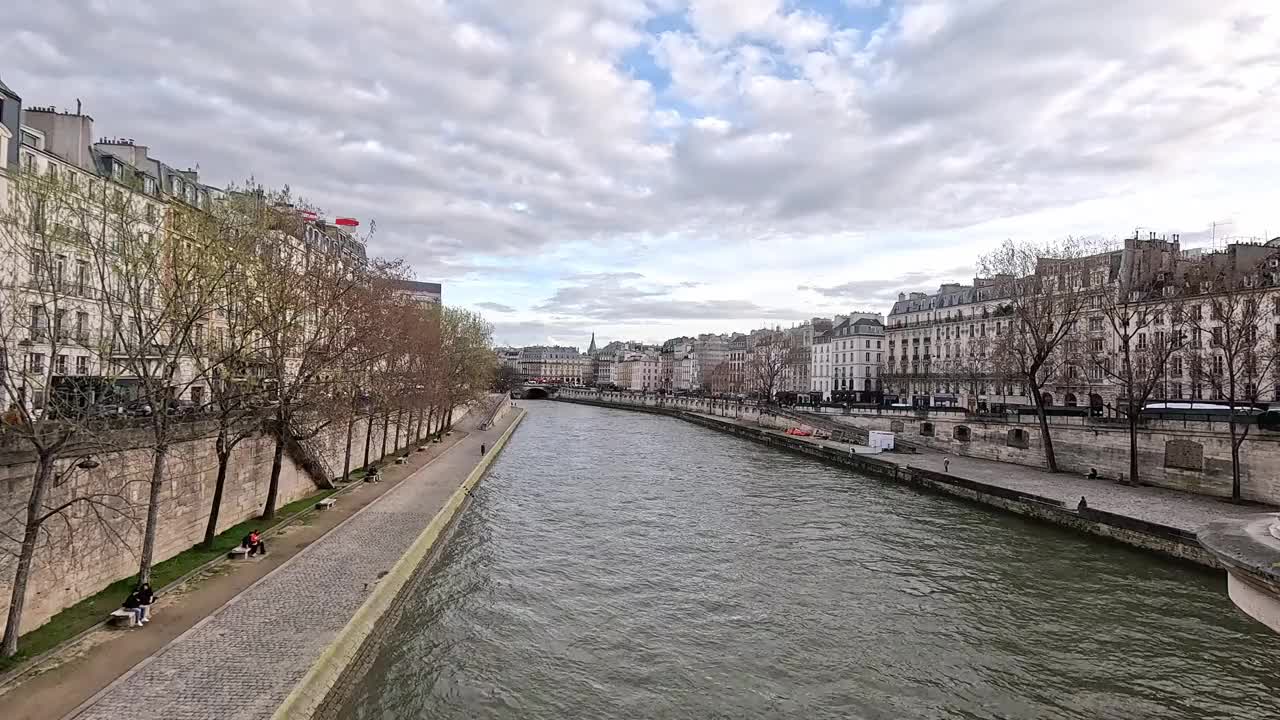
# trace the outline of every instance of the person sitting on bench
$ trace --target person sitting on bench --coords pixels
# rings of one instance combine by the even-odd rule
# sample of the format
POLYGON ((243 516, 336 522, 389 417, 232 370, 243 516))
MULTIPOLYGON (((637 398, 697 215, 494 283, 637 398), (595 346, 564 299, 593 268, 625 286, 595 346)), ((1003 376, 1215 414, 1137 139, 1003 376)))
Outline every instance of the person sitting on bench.
POLYGON ((248 548, 248 556, 251 557, 258 553, 265 555, 267 551, 259 530, 255 529, 248 534, 242 541, 242 546, 248 548))
POLYGON ((149 607, 154 601, 155 597, 149 585, 145 583, 131 593, 124 602, 123 608, 133 613, 135 624, 143 625, 149 622, 148 613, 149 607))

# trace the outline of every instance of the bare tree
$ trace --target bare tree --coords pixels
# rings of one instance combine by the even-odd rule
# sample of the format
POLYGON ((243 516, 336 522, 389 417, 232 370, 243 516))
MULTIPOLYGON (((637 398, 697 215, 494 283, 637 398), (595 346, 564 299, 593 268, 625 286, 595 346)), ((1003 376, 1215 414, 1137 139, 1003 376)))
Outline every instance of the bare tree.
POLYGON ((0 250, 9 260, 0 287, 0 387, 7 402, 0 441, 31 452, 35 461, 24 511, 9 518, 22 530, 20 536, 0 533, 3 551, 16 560, 0 656, 15 655, 28 587, 37 551, 59 538, 74 547, 74 535, 95 522, 109 541, 125 542, 115 524, 133 520, 123 485, 71 481, 79 469, 98 465, 91 454, 104 449, 95 407, 102 398, 102 384, 91 381, 88 372, 99 364, 90 339, 90 314, 95 302, 84 259, 85 241, 80 223, 89 201, 83 185, 70 171, 62 172, 51 162, 45 170, 12 171, 9 177, 7 201, 0 212, 0 250), (49 528, 54 521, 62 523, 59 532, 49 528))
POLYGON ((235 248, 225 243, 209 210, 174 200, 166 202, 144 195, 105 186, 101 187, 101 213, 92 219, 87 235, 91 239, 94 268, 102 293, 102 307, 110 330, 100 351, 108 359, 119 384, 132 386, 134 406, 151 431, 152 463, 146 521, 140 554, 138 584, 149 583, 156 546, 162 490, 166 482, 173 444, 184 426, 178 415, 192 387, 205 388, 209 363, 200 364, 191 355, 192 348, 202 346, 216 310, 225 303, 228 280, 244 258, 235 254, 235 248))
POLYGON ((1136 254, 1128 275, 1109 287, 1095 288, 1089 304, 1098 308, 1082 319, 1089 324, 1084 333, 1083 346, 1078 353, 1071 353, 1072 369, 1083 365, 1093 368, 1094 375, 1108 380, 1119 387, 1122 396, 1118 398, 1117 409, 1125 416, 1129 437, 1129 482, 1139 482, 1138 429, 1142 411, 1153 394, 1162 394, 1170 362, 1185 345, 1186 340, 1181 303, 1176 299, 1165 300, 1161 298, 1164 285, 1156 280, 1155 269, 1144 267, 1140 254, 1136 254), (1077 356, 1084 362, 1075 364, 1077 356))
POLYGON ((271 233, 273 213, 263 202, 264 196, 250 181, 246 190, 230 188, 213 210, 211 231, 226 248, 219 257, 231 266, 223 270, 226 279, 212 312, 213 323, 209 332, 192 333, 187 354, 195 364, 195 376, 207 380, 208 400, 192 410, 216 423, 214 447, 218 465, 203 544, 208 549, 216 539, 229 466, 235 450, 242 442, 260 432, 264 393, 262 358, 255 348, 255 339, 262 329, 252 324, 259 319, 237 310, 247 304, 246 294, 255 291, 246 268, 254 263, 256 250, 271 233))
POLYGON ((1192 331, 1189 369, 1193 384, 1192 399, 1199 399, 1203 387, 1210 390, 1212 399, 1227 404, 1232 457, 1232 500, 1239 503, 1242 499, 1242 482, 1240 468, 1240 452, 1256 416, 1254 411, 1275 384, 1280 368, 1280 341, 1270 324, 1270 309, 1263 306, 1265 298, 1260 290, 1256 268, 1242 268, 1238 270, 1223 270, 1193 283, 1189 290, 1203 289, 1209 293, 1205 298, 1193 297, 1187 300, 1186 322, 1192 331))
MULTIPOLYGON (((306 219, 286 190, 262 194, 264 206, 272 209, 272 231, 260 244, 251 265, 252 275, 248 281, 253 290, 245 296, 243 311, 251 318, 250 325, 259 328, 256 345, 270 398, 270 429, 275 438, 271 473, 262 518, 271 519, 276 513, 284 452, 289 446, 313 464, 313 474, 331 475, 306 444, 333 423, 348 418, 350 380, 343 373, 385 354, 385 349, 369 338, 367 288, 378 277, 403 277, 402 261, 366 260, 362 254, 352 254, 346 248, 367 246, 367 239, 355 238, 338 227, 306 219)), ((319 484, 330 478, 317 478, 319 484)))
POLYGON ((442 414, 440 428, 451 428, 453 409, 481 398, 488 392, 496 366, 492 349, 492 326, 480 315, 460 308, 436 306, 431 310, 439 327, 439 359, 432 364, 435 374, 436 391, 442 414))
POLYGON ((796 348, 789 335, 781 331, 766 331, 756 334, 749 349, 744 373, 747 384, 758 392, 763 402, 770 403, 778 389, 779 380, 787 369, 799 361, 807 359, 801 357, 802 349, 796 348))
POLYGON ((1032 396, 1039 423, 1046 465, 1052 473, 1058 469, 1047 418, 1044 390, 1066 364, 1065 344, 1075 330, 1075 324, 1084 306, 1083 281, 1094 271, 1086 259, 1089 249, 1083 241, 1070 238, 1058 243, 1017 243, 1009 241, 979 261, 980 272, 994 281, 997 295, 1003 301, 994 314, 996 329, 993 357, 1003 370, 1026 385, 1032 396))

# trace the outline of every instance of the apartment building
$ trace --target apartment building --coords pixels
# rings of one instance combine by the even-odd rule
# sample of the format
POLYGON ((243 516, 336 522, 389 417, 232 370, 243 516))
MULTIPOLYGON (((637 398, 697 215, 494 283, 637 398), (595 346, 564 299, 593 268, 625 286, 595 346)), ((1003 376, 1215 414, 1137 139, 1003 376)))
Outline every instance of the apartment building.
MULTIPOLYGON (((203 376, 205 353, 221 346, 236 306, 218 307, 183 333, 183 348, 157 308, 164 289, 157 269, 147 276, 138 275, 148 266, 125 254, 127 248, 149 248, 158 237, 177 248, 195 244, 198 225, 225 195, 220 189, 202 182, 196 169, 180 170, 151 156, 148 147, 128 138, 95 138, 92 116, 45 107, 21 107, 21 100, 9 88, 0 88, 0 159, 3 211, 12 221, 4 230, 4 260, 0 265, 5 307, 0 325, 8 387, 2 402, 20 402, 34 409, 42 408, 53 393, 82 405, 129 400, 141 379, 134 372, 147 351, 173 364, 173 398, 201 405, 210 397, 209 382, 245 380, 222 368, 217 380, 203 376)), ((259 250, 304 266, 320 255, 353 265, 365 263, 364 243, 340 227, 301 217, 297 236, 281 230, 274 233, 275 246, 259 250)), ((173 260, 166 255, 157 268, 173 260)))
MULTIPOLYGON (((1254 302, 1269 309, 1252 332, 1280 339, 1280 275, 1280 238, 1265 242, 1233 242, 1218 250, 1181 250, 1179 237, 1159 238, 1152 234, 1127 238, 1121 247, 1070 260, 1041 259, 1030 281, 1076 297, 1079 311, 1042 390, 1042 400, 1049 407, 1083 408, 1100 415, 1120 402, 1124 391, 1106 369, 1122 340, 1106 313, 1106 307, 1118 293, 1149 308, 1148 324, 1132 339, 1140 356, 1152 341, 1176 333, 1188 333, 1185 348, 1171 356, 1154 396, 1164 399, 1212 399, 1206 383, 1196 383, 1190 368, 1193 354, 1199 356, 1215 342, 1177 319, 1184 313, 1199 317, 1227 281, 1258 295, 1254 302)), ((944 284, 934 293, 901 293, 890 314, 886 334, 885 381, 886 400, 920 406, 957 406, 980 412, 1030 407, 1035 403, 1021 379, 996 355, 1011 333, 1021 333, 1008 292, 1015 282, 1011 277, 975 278, 973 284, 944 284)))
POLYGON ((528 380, 575 385, 582 385, 594 370, 589 358, 581 354, 577 348, 562 346, 530 346, 522 349, 519 362, 521 375, 528 380))
POLYGON ((651 351, 641 352, 627 351, 617 363, 616 376, 616 385, 624 390, 639 392, 654 392, 662 388, 662 364, 658 353, 651 351))
POLYGON ((856 312, 837 317, 834 325, 815 336, 808 363, 811 377, 809 391, 815 400, 826 402, 880 403, 882 392, 880 368, 884 359, 884 325, 880 313, 856 312))

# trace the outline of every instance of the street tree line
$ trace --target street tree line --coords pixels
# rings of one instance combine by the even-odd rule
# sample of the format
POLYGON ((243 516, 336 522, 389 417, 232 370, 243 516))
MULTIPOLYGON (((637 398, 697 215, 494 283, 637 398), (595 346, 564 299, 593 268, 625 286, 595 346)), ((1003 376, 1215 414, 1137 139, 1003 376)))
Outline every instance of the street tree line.
POLYGON ((0 446, 31 458, 30 491, 24 506, 9 512, 0 528, 0 547, 13 561, 13 582, 1 654, 14 655, 30 577, 38 554, 73 550, 76 533, 92 534, 137 552, 139 583, 150 582, 165 484, 186 459, 173 457, 174 444, 199 436, 213 439, 217 467, 204 543, 215 537, 229 468, 236 446, 263 433, 274 443, 263 518, 272 519, 277 509, 283 458, 292 449, 313 461, 317 472, 336 476, 311 444, 322 435, 346 425, 347 449, 340 475, 351 473, 354 426, 363 420, 367 428, 361 464, 371 463, 368 437, 377 423, 394 434, 393 451, 450 424, 452 408, 477 400, 489 388, 493 367, 490 327, 481 317, 460 309, 421 304, 397 288, 410 274, 403 261, 364 258, 365 241, 309 220, 308 206, 285 189, 273 190, 249 181, 203 207, 156 199, 95 177, 40 168, 10 172, 0 216, 0 389, 5 405, 0 446), (128 433, 146 432, 149 471, 138 477, 108 466, 86 479, 105 454, 121 448, 119 415, 125 406, 136 411, 128 433))

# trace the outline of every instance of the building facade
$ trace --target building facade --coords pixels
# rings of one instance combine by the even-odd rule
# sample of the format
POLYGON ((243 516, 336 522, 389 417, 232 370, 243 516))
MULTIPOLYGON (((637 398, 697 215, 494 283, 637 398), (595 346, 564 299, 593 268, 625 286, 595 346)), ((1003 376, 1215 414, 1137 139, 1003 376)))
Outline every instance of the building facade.
POLYGON ((519 364, 522 377, 530 381, 576 385, 583 385, 594 369, 589 358, 579 353, 577 348, 562 346, 529 346, 521 350, 519 364))

